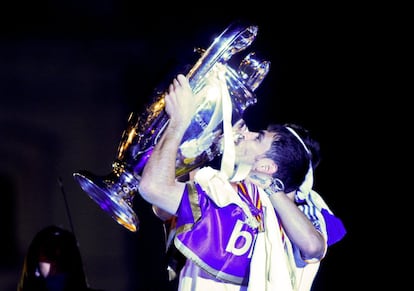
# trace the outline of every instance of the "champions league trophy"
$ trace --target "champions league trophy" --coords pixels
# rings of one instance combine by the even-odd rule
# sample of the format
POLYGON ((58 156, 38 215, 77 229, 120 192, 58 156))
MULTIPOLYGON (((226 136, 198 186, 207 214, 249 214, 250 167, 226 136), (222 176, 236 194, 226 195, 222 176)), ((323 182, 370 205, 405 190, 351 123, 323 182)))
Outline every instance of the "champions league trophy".
MULTIPOLYGON (((241 119, 246 108, 257 102, 254 92, 268 73, 271 62, 258 60, 254 52, 247 54, 235 70, 228 62, 232 56, 250 46, 257 34, 258 27, 253 25, 243 25, 233 23, 220 34, 206 50, 197 50, 202 55, 187 74, 192 89, 197 103, 197 111, 184 135, 177 154, 176 165, 176 177, 180 177, 220 155, 227 156, 227 171, 231 177, 234 173, 234 166, 232 162, 231 151, 234 146, 232 127, 237 121, 241 119)), ((130 113, 127 126, 122 135, 116 158, 112 165, 112 172, 105 176, 98 176, 86 171, 75 172, 73 176, 87 194, 106 212, 110 215, 120 224, 132 232, 136 232, 139 226, 139 220, 132 208, 134 196, 138 191, 141 173, 154 147, 168 123, 169 118, 165 111, 165 91, 153 97, 153 101, 142 114, 130 113)))

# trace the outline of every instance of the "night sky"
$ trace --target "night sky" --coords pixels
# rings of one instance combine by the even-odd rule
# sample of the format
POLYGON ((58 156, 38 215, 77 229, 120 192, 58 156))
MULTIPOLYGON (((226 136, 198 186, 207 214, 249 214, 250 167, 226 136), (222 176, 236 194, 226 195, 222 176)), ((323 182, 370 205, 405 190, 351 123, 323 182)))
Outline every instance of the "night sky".
POLYGON ((152 214, 150 206, 137 196, 133 204, 140 219, 140 230, 136 233, 129 232, 102 211, 80 188, 71 175, 76 171, 85 169, 99 175, 109 174, 130 111, 141 112, 151 100, 156 90, 166 88, 173 75, 192 65, 197 58, 193 48, 206 48, 231 22, 240 21, 259 26, 258 36, 248 50, 256 52, 271 62, 270 72, 256 92, 258 103, 246 109, 245 118, 252 129, 260 128, 271 122, 293 122, 305 125, 321 143, 322 161, 315 174, 315 188, 343 221, 348 231, 347 237, 329 250, 315 283, 314 291, 350 290, 359 280, 361 264, 350 268, 348 264, 357 262, 356 243, 363 234, 357 229, 362 207, 349 198, 359 180, 358 172, 350 173, 357 154, 371 152, 368 144, 352 142, 350 137, 360 137, 360 132, 355 130, 365 105, 361 101, 360 86, 365 64, 360 62, 365 38, 362 27, 357 25, 360 17, 359 10, 330 3, 306 5, 283 5, 266 1, 227 7, 200 2, 185 5, 106 0, 102 1, 22 1, 0 5, 0 176, 1 190, 0 216, 3 226, 2 242, 7 254, 0 262, 0 291, 15 290, 26 248, 36 232, 50 223, 69 228, 73 225, 78 238, 90 285, 107 291, 168 290, 165 281, 162 225, 152 214), (63 180, 63 188, 59 187, 58 179, 63 180))

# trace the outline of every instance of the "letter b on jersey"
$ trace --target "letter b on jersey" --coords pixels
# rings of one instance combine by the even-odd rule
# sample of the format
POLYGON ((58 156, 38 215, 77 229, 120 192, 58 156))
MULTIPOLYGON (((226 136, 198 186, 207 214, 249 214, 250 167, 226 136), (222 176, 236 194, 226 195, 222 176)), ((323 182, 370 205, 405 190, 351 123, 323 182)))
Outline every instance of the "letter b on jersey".
POLYGON ((248 252, 252 244, 253 239, 252 234, 247 231, 243 230, 242 231, 243 222, 239 220, 238 220, 233 230, 230 238, 228 243, 226 247, 226 251, 229 252, 233 253, 235 255, 239 256, 243 255, 248 252))

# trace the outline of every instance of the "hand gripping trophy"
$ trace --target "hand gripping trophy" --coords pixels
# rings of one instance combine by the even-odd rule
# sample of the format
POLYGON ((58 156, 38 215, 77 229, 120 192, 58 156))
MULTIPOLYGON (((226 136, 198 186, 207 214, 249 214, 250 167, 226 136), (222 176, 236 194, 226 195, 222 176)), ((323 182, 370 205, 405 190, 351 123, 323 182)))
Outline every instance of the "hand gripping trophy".
MULTIPOLYGON (((237 121, 241 119, 246 108, 257 102, 254 92, 268 73, 271 62, 259 60, 254 52, 248 53, 241 61, 236 70, 227 62, 236 54, 246 49, 254 40, 258 31, 258 26, 232 23, 219 35, 207 49, 197 49, 201 56, 187 74, 192 89, 197 103, 197 110, 180 144, 176 162, 176 177, 180 177, 221 155, 222 159, 221 168, 231 178, 243 173, 243 169, 235 169, 233 162, 234 147, 232 127, 237 121)), ((98 176, 84 170, 76 172, 72 175, 84 191, 106 212, 110 215, 120 224, 132 232, 136 232, 139 227, 139 219, 132 208, 134 196, 138 193, 138 188, 142 171, 154 147, 168 122, 168 117, 165 111, 164 99, 166 91, 154 96, 151 104, 140 114, 133 112, 129 115, 127 127, 122 134, 116 158, 112 165, 112 172, 105 176, 98 176)))

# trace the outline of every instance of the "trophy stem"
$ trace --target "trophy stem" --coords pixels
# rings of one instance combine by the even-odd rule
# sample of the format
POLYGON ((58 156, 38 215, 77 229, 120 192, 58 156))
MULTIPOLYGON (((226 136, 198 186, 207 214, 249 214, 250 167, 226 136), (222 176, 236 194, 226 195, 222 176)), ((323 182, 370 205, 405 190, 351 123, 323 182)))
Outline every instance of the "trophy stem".
MULTIPOLYGON (((134 195, 130 193, 136 193, 135 186, 133 191, 126 186, 122 189, 114 190, 114 185, 113 181, 118 181, 113 179, 113 174, 103 177, 96 176, 86 171, 81 171, 73 174, 75 179, 80 185, 83 190, 88 194, 90 198, 98 204, 100 208, 110 215, 117 222, 132 232, 136 232, 139 227, 139 220, 132 208, 132 202, 134 195)), ((130 185, 135 185, 139 182, 128 174, 122 180, 130 180, 130 185)))

